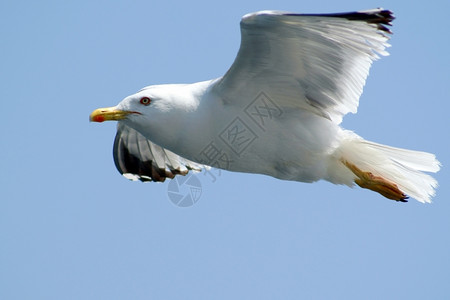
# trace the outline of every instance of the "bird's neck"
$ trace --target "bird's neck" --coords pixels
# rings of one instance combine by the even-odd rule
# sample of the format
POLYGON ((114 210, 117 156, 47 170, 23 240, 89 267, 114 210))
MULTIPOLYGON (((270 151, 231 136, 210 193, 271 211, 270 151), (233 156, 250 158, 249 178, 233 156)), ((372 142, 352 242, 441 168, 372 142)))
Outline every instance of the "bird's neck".
MULTIPOLYGON (((186 85, 174 86, 173 97, 176 97, 176 101, 172 107, 155 127, 148 130, 146 136, 156 144, 188 159, 195 160, 195 158, 201 151, 200 147, 204 144, 204 140, 208 139, 214 123, 212 111, 215 101, 209 92, 209 88, 213 80, 186 85)), ((143 128, 138 131, 145 131, 147 128, 143 128)))

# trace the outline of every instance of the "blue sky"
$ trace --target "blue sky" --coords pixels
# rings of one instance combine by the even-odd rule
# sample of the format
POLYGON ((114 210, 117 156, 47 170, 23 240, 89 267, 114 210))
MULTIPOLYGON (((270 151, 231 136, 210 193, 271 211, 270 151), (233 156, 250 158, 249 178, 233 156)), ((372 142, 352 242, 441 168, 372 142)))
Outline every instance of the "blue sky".
POLYGON ((450 3, 443 0, 411 5, 411 1, 277 1, 202 2, 184 1, 177 3, 142 1, 13 1, 2 3, 0 11, 0 31, 2 39, 0 67, 2 125, 0 201, 0 299, 426 299, 444 299, 450 295, 450 217, 450 183, 449 97, 450 39, 446 32, 450 3), (215 171, 211 174, 196 174, 202 194, 193 206, 180 208, 169 200, 169 184, 129 182, 116 171, 112 159, 112 147, 116 123, 88 123, 89 113, 95 108, 114 105, 128 95, 149 84, 194 82, 222 76, 233 61, 239 46, 239 19, 246 13, 264 9, 275 9, 309 13, 349 11, 379 7, 393 10, 397 18, 394 22, 391 55, 375 63, 362 96, 358 114, 345 116, 343 126, 370 140, 390 145, 436 153, 444 167, 436 176, 440 184, 433 204, 425 205, 412 200, 408 204, 396 203, 367 190, 353 189, 324 182, 309 184, 282 181, 265 176, 215 171))

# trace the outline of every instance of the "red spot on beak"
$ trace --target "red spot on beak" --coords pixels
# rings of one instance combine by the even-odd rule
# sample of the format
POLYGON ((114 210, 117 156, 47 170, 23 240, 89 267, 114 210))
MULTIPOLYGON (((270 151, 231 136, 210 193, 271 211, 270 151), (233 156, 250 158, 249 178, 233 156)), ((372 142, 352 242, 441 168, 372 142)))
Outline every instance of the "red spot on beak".
POLYGON ((94 115, 93 121, 96 122, 101 122, 105 121, 105 120, 104 116, 100 115, 96 115, 95 117, 94 115))

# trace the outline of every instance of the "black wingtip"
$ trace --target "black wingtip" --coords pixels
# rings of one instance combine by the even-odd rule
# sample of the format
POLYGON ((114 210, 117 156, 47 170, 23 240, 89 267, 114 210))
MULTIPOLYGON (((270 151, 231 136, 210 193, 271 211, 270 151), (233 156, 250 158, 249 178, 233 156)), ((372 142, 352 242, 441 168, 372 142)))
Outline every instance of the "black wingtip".
POLYGON ((168 178, 173 179, 177 175, 187 175, 188 170, 184 171, 173 169, 167 169, 158 167, 154 165, 152 160, 143 160, 142 158, 132 154, 129 150, 125 141, 119 131, 118 131, 115 138, 113 149, 113 156, 115 165, 117 169, 122 175, 127 174, 131 174, 139 180, 143 182, 151 181, 156 182, 164 182, 168 178))
POLYGON ((392 11, 380 8, 376 9, 351 13, 342 16, 350 20, 356 20, 365 21, 371 24, 376 24, 378 29, 387 33, 392 34, 391 30, 386 26, 390 26, 393 24, 391 23, 395 18, 395 17, 392 11))
POLYGON ((393 24, 391 23, 395 18, 395 17, 392 11, 381 8, 376 8, 378 9, 373 9, 369 10, 353 12, 338 13, 324 14, 286 14, 289 15, 314 16, 326 17, 343 18, 354 21, 364 21, 370 24, 375 24, 379 30, 383 31, 392 35, 392 31, 386 26, 390 26, 393 24))

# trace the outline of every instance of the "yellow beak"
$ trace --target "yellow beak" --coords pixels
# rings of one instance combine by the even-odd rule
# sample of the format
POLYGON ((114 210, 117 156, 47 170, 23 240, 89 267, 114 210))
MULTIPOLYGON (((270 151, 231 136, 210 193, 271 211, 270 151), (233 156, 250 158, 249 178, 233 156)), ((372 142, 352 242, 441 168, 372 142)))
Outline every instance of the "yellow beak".
POLYGON ((116 121, 124 119, 130 114, 134 113, 138 113, 139 112, 126 111, 118 110, 114 107, 110 107, 106 108, 100 108, 93 111, 90 116, 90 121, 93 122, 114 121, 116 121))

